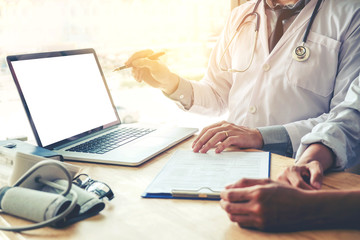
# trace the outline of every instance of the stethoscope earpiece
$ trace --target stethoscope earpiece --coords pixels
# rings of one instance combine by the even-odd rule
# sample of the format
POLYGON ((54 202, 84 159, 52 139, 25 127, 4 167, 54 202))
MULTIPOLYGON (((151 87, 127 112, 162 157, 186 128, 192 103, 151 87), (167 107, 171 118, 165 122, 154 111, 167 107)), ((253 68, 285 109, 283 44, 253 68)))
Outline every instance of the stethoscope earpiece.
POLYGON ((306 47, 303 45, 301 46, 299 46, 295 48, 292 54, 293 59, 300 62, 305 61, 309 58, 310 54, 310 49, 306 47))

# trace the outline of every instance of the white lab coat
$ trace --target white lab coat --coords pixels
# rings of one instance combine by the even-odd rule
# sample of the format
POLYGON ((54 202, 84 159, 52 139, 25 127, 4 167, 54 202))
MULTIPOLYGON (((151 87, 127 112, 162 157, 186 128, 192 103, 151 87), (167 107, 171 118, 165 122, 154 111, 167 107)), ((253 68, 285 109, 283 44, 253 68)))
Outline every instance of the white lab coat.
MULTIPOLYGON (((267 24, 263 0, 257 11, 260 15, 260 28, 253 62, 249 70, 243 73, 234 73, 224 72, 219 69, 218 63, 222 54, 234 31, 245 15, 253 10, 256 1, 250 1, 234 9, 211 55, 208 70, 204 78, 199 82, 191 82, 194 93, 194 102, 189 111, 205 114, 219 115, 228 110, 228 121, 240 125, 251 127, 282 125, 286 128, 292 142, 294 153, 299 146, 301 137, 308 133, 317 124, 326 120, 328 111, 343 101, 350 83, 359 75, 360 51, 360 0, 324 0, 312 26, 306 45, 311 51, 310 58, 304 62, 298 62, 292 59, 292 50, 301 44, 307 26, 317 1, 311 0, 304 8, 289 27, 271 53, 269 55, 267 24)), ((250 54, 249 31, 244 31, 236 36, 222 62, 222 67, 238 69, 247 64, 250 54)))
POLYGON ((302 139, 302 142, 297 153, 296 160, 297 162, 301 156, 309 145, 313 143, 321 142, 332 150, 335 156, 335 162, 331 169, 336 170, 341 170, 352 167, 356 164, 358 164, 360 159, 360 75, 351 85, 343 102, 331 110, 329 117, 325 122, 319 124, 313 128, 311 133, 306 134, 302 139))

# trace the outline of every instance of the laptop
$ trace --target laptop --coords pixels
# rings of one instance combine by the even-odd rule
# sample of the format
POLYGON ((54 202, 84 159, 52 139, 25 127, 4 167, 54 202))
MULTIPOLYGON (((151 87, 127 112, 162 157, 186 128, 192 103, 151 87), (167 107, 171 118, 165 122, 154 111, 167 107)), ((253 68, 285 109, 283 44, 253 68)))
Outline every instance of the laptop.
POLYGON ((195 128, 169 127, 138 124, 122 124, 119 117, 94 49, 80 49, 73 50, 7 56, 7 61, 38 146, 54 151, 63 156, 65 160, 93 162, 131 166, 137 166, 152 158, 158 154, 193 135, 199 129, 195 128))

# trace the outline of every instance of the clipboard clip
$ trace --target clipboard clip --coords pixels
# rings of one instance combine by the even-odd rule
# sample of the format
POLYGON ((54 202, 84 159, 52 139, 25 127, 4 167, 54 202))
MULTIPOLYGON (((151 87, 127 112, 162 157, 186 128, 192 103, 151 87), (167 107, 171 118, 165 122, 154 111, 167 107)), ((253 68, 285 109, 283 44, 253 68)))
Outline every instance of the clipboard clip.
POLYGON ((215 191, 208 187, 202 187, 197 190, 180 190, 174 189, 171 191, 172 197, 177 198, 204 198, 209 199, 220 200, 220 191, 215 191))

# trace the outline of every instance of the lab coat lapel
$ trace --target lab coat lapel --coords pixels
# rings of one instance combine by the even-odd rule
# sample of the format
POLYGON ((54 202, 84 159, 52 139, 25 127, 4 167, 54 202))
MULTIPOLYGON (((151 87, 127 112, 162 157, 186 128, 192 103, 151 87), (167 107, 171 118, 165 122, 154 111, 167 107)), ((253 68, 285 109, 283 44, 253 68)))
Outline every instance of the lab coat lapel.
POLYGON ((276 45, 271 53, 271 55, 275 54, 289 39, 292 35, 305 25, 305 29, 307 25, 315 7, 317 0, 311 0, 304 8, 299 14, 294 21, 289 27, 276 45))

